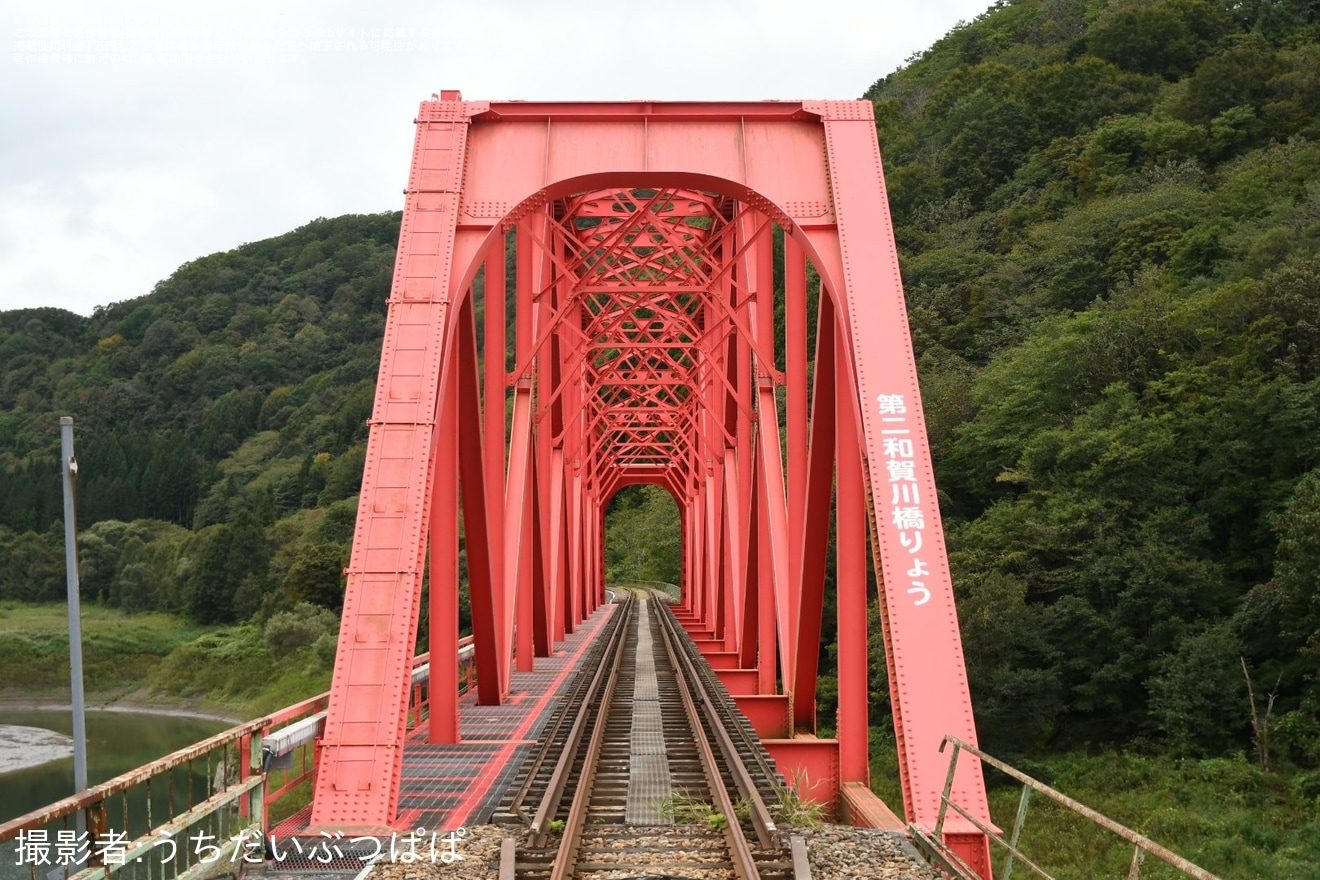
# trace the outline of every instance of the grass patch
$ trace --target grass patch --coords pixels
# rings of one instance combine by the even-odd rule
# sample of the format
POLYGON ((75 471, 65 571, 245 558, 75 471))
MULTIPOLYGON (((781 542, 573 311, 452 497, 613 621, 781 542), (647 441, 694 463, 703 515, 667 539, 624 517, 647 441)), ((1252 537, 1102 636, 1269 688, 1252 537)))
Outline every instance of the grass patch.
MULTIPOLYGON (((88 603, 82 607, 81 620, 85 688, 92 700, 107 700, 146 690, 153 701, 161 697, 191 708, 220 708, 253 718, 328 690, 330 679, 328 664, 311 647, 300 649, 278 660, 271 656, 261 630, 254 623, 227 627, 201 627, 181 617, 160 613, 128 613, 88 603)), ((67 607, 64 603, 35 605, 6 601, 0 603, 0 691, 45 698, 69 693, 69 649, 67 607)))
POLYGON ((779 789, 778 801, 769 807, 778 823, 796 827, 817 827, 827 819, 825 805, 804 799, 801 795, 800 791, 809 791, 811 787, 805 772, 794 773, 792 784, 779 789))
MULTIPOLYGON (((1312 880, 1320 860, 1320 798, 1310 796, 1304 774, 1262 773, 1242 755, 1196 761, 1122 752, 1091 754, 1077 752, 1040 757, 1030 774, 1039 778, 1038 767, 1048 770, 1050 786, 1224 878, 1270 877, 1276 880, 1312 880)), ((1060 880, 1126 876, 1132 855, 1132 845, 1037 794, 1032 796, 1020 843, 1021 849, 1060 880)), ((893 741, 872 733, 872 789, 901 815, 902 805, 893 741)), ((1021 789, 1017 783, 1005 784, 990 779, 989 801, 993 820, 1008 834, 1016 815, 1021 789)), ((1186 876, 1148 856, 1141 876, 1154 879, 1186 876)), ((1002 852, 994 852, 996 872, 1003 866, 1002 852)))
MULTIPOLYGON (((129 614, 119 610, 89 604, 81 608, 84 684, 90 694, 116 694, 140 685, 173 650, 198 636, 202 629, 180 618, 161 613, 129 614)), ((7 602, 0 604, 0 689, 48 695, 52 692, 67 693, 70 679, 67 605, 62 603, 33 605, 7 602)))
POLYGON ((694 797, 683 791, 674 791, 673 793, 659 800, 654 808, 661 817, 677 824, 704 824, 713 821, 712 816, 724 817, 716 811, 710 803, 694 797))
MULTIPOLYGON (((1315 802, 1296 797, 1288 775, 1262 773, 1243 756, 1202 760, 1184 760, 1127 753, 1095 755, 1072 753, 1045 759, 1054 774, 1054 787, 1222 877, 1267 877, 1289 880, 1313 878, 1320 859, 1320 816, 1315 802)), ((1080 870, 1059 868, 1059 877, 1122 876, 1131 861, 1131 846, 1038 796, 1033 796, 1022 838, 1024 851, 1041 855, 1050 865, 1077 866, 1080 870)), ((1010 827, 1018 801, 1018 788, 1005 786, 990 791, 992 815, 1001 826, 1010 827)), ((1182 876, 1149 858, 1142 877, 1182 876)))
POLYGON ((271 712, 328 690, 331 673, 310 648, 301 649, 277 661, 270 653, 260 628, 252 623, 212 631, 177 648, 158 666, 148 684, 155 690, 190 699, 217 699, 240 708, 244 714, 254 717, 271 712))

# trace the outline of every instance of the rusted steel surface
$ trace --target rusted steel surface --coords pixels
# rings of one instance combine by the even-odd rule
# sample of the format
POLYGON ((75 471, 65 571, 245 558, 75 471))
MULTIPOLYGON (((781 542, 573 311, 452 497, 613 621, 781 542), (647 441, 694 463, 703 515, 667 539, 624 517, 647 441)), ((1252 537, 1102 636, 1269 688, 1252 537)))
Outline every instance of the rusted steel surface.
MULTIPOLYGON (((158 847, 163 836, 173 838, 217 811, 239 803, 243 796, 258 789, 262 783, 260 779, 252 778, 224 790, 124 845, 123 857, 119 864, 90 867, 70 875, 68 880, 90 880, 95 877, 106 877, 125 869, 132 870, 135 865, 150 858, 150 854, 158 847)), ((171 863, 176 871, 167 875, 178 880, 213 871, 213 862, 221 862, 242 840, 258 840, 261 830, 260 822, 253 822, 236 831, 243 833, 216 841, 217 850, 216 857, 207 863, 197 862, 182 870, 178 870, 179 865, 187 864, 189 855, 185 848, 181 858, 171 863)), ((162 876, 167 876, 161 863, 162 876)))
POLYGON ((0 843, 16 838, 21 830, 42 826, 96 805, 135 786, 143 783, 148 779, 207 755, 219 749, 238 743, 242 738, 259 733, 268 723, 267 717, 236 726, 207 739, 76 794, 14 819, 0 825, 0 843))

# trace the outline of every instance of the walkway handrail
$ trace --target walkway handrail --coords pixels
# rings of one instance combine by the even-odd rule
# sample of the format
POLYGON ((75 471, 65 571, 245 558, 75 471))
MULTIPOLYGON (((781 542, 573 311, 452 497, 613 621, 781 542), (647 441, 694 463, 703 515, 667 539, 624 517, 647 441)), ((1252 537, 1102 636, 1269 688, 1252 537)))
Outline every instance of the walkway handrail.
MULTIPOLYGON (((311 776, 315 769, 316 741, 323 731, 328 691, 228 729, 119 776, 0 824, 0 844, 62 821, 67 826, 72 816, 88 811, 90 838, 94 844, 99 833, 108 832, 106 804, 112 798, 123 798, 125 826, 129 822, 128 792, 145 786, 147 834, 131 841, 122 836, 123 849, 131 857, 152 851, 152 835, 179 833, 237 802, 240 815, 251 818, 249 830, 255 835, 269 831, 268 806, 311 776), (169 813, 162 822, 152 817, 151 781, 165 775, 165 786, 172 786, 172 771, 189 766, 205 759, 208 780, 197 804, 190 785, 187 802, 175 809, 171 793, 169 813), (281 778, 272 773, 275 761, 303 750, 301 766, 295 770, 285 761, 281 778)), ((429 654, 414 657, 414 701, 410 710, 419 722, 429 702, 429 654)), ((459 640, 459 668, 466 671, 464 684, 470 689, 474 678, 472 636, 459 640)), ((107 862, 86 868, 77 864, 65 865, 69 879, 86 876, 93 870, 109 875, 127 865, 107 862)), ((175 877, 192 876, 197 866, 176 867, 175 877)), ((239 837, 229 841, 232 846, 243 845, 246 829, 239 829, 239 837)))
POLYGON ((15 839, 21 830, 44 825, 96 805, 141 783, 147 778, 183 765, 229 744, 261 732, 271 721, 270 715, 231 728, 160 759, 132 770, 66 798, 0 824, 0 844, 15 839))
POLYGON ((666 582, 639 580, 622 580, 613 582, 606 586, 627 586, 644 587, 654 589, 658 589, 677 600, 681 598, 681 587, 676 584, 666 582))
MULTIPOLYGON (((940 844, 947 810, 951 808, 974 825, 993 842, 1003 847, 1008 853, 1001 875, 1001 880, 1009 880, 1015 859, 1022 862, 1038 876, 1052 880, 1052 876, 1021 852, 1017 845, 1031 792, 1038 792, 1134 845, 1133 857, 1128 876, 1132 880, 1139 880, 1145 855, 1150 854, 1197 880, 1220 880, 1220 878, 1135 831, 1124 826, 950 734, 939 746, 942 753, 947 745, 953 745, 948 774, 931 843, 940 844), (950 798, 959 754, 964 750, 1023 784, 1023 790, 1015 822, 1009 839, 1005 839, 994 829, 981 822, 950 798)), ((945 851, 945 857, 953 855, 945 851)))

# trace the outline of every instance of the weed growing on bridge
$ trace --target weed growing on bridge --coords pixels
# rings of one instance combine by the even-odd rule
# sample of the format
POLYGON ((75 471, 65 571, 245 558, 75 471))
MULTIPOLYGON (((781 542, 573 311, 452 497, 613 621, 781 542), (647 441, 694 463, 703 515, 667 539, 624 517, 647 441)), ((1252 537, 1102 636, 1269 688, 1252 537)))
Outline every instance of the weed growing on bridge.
POLYGON ((653 807, 660 816, 677 824, 709 824, 716 815, 723 819, 723 815, 715 811, 712 805, 681 791, 676 792, 661 799, 653 807))
POLYGON ((751 801, 745 797, 740 797, 734 804, 734 816, 741 822, 745 822, 750 821, 751 815, 751 801))
POLYGON ((779 822, 787 825, 803 827, 817 827, 826 820, 825 805, 804 799, 800 792, 810 791, 812 787, 809 778, 805 772, 800 769, 793 774, 792 785, 779 788, 779 797, 777 802, 770 807, 779 822))

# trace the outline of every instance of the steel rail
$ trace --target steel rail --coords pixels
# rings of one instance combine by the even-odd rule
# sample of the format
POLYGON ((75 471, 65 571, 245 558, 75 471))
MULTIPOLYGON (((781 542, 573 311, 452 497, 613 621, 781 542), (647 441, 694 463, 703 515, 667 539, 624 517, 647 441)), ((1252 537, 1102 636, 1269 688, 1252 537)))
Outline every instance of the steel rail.
MULTIPOLYGON (((679 673, 675 678, 684 709, 687 714, 699 755, 717 811, 725 816, 724 832, 732 857, 733 869, 740 880, 759 880, 760 875, 748 842, 740 823, 737 821, 733 803, 716 762, 709 738, 706 734, 696 703, 686 680, 692 676, 695 685, 697 680, 690 660, 685 653, 678 650, 675 639, 668 626, 661 626, 661 635, 672 664, 679 673)), ((712 723, 717 731, 720 727, 717 718, 712 723)), ((744 766, 741 773, 747 773, 744 766)))
MULTIPOLYGON (((735 724, 735 732, 756 761, 756 767, 775 787, 776 793, 783 793, 785 786, 776 781, 779 776, 779 771, 764 748, 760 747, 760 740, 749 724, 735 724)), ((706 684, 706 694, 725 709, 726 713, 737 718, 741 711, 713 669, 708 666, 698 666, 697 670, 706 684)))
MULTIPOLYGON (((572 876, 580 848, 587 812, 591 802, 592 790, 599 755, 603 746, 608 722, 608 709, 620 676, 625 650, 626 639, 620 638, 617 642, 604 692, 593 721, 592 732, 574 796, 565 824, 559 849, 551 869, 550 880, 565 880, 572 876)), ((625 617, 619 629, 623 633, 632 624, 638 599, 631 597, 625 607, 625 617)), ((571 766, 574 757, 567 749, 557 773, 571 766)))
MULTIPOLYGON (((761 846, 767 849, 776 849, 780 847, 777 825, 756 788, 755 782, 725 726, 719 710, 710 692, 711 687, 688 652, 682 652, 681 656, 686 668, 686 674, 697 684, 702 711, 709 720, 718 744, 741 796, 749 802, 751 820, 761 846)), ((683 635, 671 610, 667 606, 663 609, 657 608, 654 613, 660 620, 661 625, 668 628, 677 642, 682 643, 683 635)))
MULTIPOLYGON (((555 748, 561 730, 572 721, 563 749, 566 752, 575 752, 585 723, 585 716, 582 712, 575 713, 559 712, 548 730, 540 734, 541 745, 525 772, 523 781, 511 799, 508 811, 525 819, 523 805, 540 775, 540 771, 555 748)), ((592 677, 579 679, 569 693, 565 706, 589 704, 594 697, 606 667, 603 663, 597 663, 592 677)), ((624 606, 611 622, 605 645, 599 656, 608 657, 623 628, 622 623, 626 610, 626 601, 624 606)), ((539 809, 536 815, 529 823, 531 833, 539 838, 544 836, 544 822, 549 820, 541 815, 543 809, 539 809)), ((556 777, 552 775, 551 784, 555 783, 556 777)), ((547 801, 543 795, 542 805, 547 801)))
MULTIPOLYGON (((739 721, 740 711, 712 668, 707 665, 699 665, 697 670, 704 684, 704 690, 713 703, 723 708, 726 715, 736 720, 733 733, 729 733, 727 728, 721 728, 732 737, 734 732, 755 760, 757 768, 765 779, 769 780, 776 793, 782 795, 787 787, 778 781, 778 770, 765 752, 750 725, 739 721)), ((674 625, 681 638, 687 634, 674 618, 674 625)), ((672 607, 667 612, 672 616, 672 607)))
MULTIPOLYGON (((537 848, 544 846, 549 824, 558 811, 575 760, 580 750, 581 741, 590 713, 584 710, 593 705, 600 707, 608 706, 619 667, 622 662, 623 650, 627 629, 634 613, 635 599, 630 596, 616 615, 617 622, 611 632, 602 657, 605 661, 598 664, 589 688, 576 713, 574 723, 529 829, 529 844, 537 848)), ((603 708, 598 708, 597 717, 603 714, 603 708)), ((579 779, 579 793, 583 784, 579 779)))

